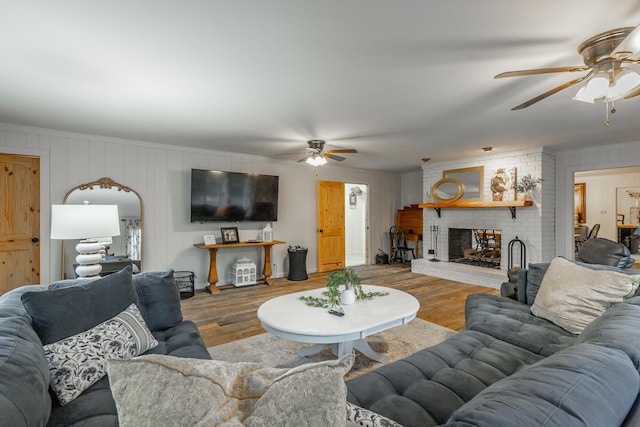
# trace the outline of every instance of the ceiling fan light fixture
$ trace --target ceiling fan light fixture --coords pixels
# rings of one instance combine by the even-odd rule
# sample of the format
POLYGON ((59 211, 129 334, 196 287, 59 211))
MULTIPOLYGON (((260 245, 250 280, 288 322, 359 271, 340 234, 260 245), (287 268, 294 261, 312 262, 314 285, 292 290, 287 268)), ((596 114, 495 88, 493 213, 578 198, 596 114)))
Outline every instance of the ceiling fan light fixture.
POLYGON ((586 92, 586 85, 583 85, 572 99, 574 100, 592 104, 596 101, 594 100, 596 99, 587 97, 586 92))
POLYGON ((306 159, 306 163, 310 165, 315 167, 324 165, 328 162, 327 161, 322 155, 318 154, 313 154, 315 155, 310 156, 306 159))
POLYGON ((616 75, 607 95, 607 99, 612 100, 616 100, 622 98, 640 86, 640 75, 634 71, 629 69, 621 69, 616 75))
POLYGON ((594 99, 604 98, 607 94, 610 84, 609 74, 604 71, 599 71, 588 81, 586 85, 584 94, 585 98, 594 99))

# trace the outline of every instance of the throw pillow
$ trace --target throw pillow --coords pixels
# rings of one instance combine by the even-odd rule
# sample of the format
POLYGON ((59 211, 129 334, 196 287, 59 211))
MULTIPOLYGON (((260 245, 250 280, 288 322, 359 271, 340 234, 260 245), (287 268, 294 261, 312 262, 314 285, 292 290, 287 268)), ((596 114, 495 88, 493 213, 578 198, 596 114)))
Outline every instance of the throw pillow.
POLYGON ((33 327, 44 345, 53 343, 65 338, 87 330, 113 317, 123 311, 132 303, 139 303, 131 278, 131 269, 127 267, 119 272, 83 284, 40 292, 28 292, 22 295, 22 302, 32 319, 33 327))
POLYGON ((359 426, 368 427, 401 427, 403 426, 392 420, 374 412, 364 408, 362 408, 347 401, 347 420, 354 423, 359 426))
POLYGON ((55 393, 61 405, 67 404, 105 375, 106 371, 106 360, 114 358, 123 359, 137 356, 158 345, 155 339, 147 327, 136 305, 132 303, 128 308, 113 318, 94 327, 89 330, 54 343, 44 346, 45 355, 49 364, 51 379, 51 387, 55 393))
POLYGON ((319 426, 345 426, 346 388, 343 378, 355 361, 352 353, 338 360, 307 364, 292 369, 264 367, 260 364, 243 362, 235 363, 219 361, 190 359, 161 355, 147 355, 128 360, 109 360, 107 368, 112 392, 117 408, 120 426, 195 425, 220 426, 319 426))
POLYGON ((621 302, 627 297, 633 296, 640 282, 640 275, 630 275, 604 270, 593 270, 583 267, 563 258, 559 257, 553 260, 544 277, 531 311, 534 315, 548 320, 568 331, 578 335, 589 323, 598 317, 613 304, 621 302))
POLYGON ((180 295, 179 290, 174 278, 174 271, 171 269, 165 272, 146 272, 134 275, 132 280, 139 299, 141 312, 150 329, 153 331, 165 330, 178 324, 183 320, 180 303, 180 295))

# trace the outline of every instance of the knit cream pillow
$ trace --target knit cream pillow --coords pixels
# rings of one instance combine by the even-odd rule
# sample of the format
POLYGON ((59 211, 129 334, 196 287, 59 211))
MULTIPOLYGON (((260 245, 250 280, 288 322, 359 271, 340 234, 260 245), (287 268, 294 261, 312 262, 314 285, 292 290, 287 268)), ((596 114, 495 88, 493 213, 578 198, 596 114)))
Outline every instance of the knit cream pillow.
POLYGON ((534 315, 548 320, 568 331, 578 335, 589 323, 599 316, 612 305, 621 302, 626 298, 633 296, 640 282, 640 275, 632 275, 606 270, 593 270, 576 264, 564 258, 558 257, 553 260, 543 279, 531 311, 534 315))
POLYGON ((266 367, 255 363, 233 363, 220 361, 191 359, 160 355, 147 355, 127 360, 109 360, 108 371, 111 389, 117 408, 120 426, 150 427, 163 426, 251 427, 294 426, 321 427, 344 426, 346 419, 346 388, 343 378, 353 365, 354 355, 349 354, 340 359, 302 365, 291 369, 266 367))

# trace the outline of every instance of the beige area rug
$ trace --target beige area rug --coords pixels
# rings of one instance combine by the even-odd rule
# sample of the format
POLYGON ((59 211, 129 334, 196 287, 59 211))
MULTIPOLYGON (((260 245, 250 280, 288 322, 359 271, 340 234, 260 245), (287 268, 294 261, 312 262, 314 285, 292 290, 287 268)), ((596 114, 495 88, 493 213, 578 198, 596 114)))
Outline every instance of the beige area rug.
MULTIPOLYGON (((214 360, 220 360, 232 362, 254 362, 273 367, 294 367, 305 363, 318 362, 336 357, 332 354, 330 347, 309 357, 302 357, 297 354, 298 349, 311 345, 288 340, 265 333, 259 335, 208 348, 209 352, 214 360)), ((407 324, 372 335, 366 339, 373 350, 388 355, 391 361, 398 360, 424 348, 437 344, 456 334, 456 331, 416 318, 407 324)), ((356 351, 356 360, 352 369, 345 378, 351 378, 382 366, 382 363, 374 361, 356 351)))

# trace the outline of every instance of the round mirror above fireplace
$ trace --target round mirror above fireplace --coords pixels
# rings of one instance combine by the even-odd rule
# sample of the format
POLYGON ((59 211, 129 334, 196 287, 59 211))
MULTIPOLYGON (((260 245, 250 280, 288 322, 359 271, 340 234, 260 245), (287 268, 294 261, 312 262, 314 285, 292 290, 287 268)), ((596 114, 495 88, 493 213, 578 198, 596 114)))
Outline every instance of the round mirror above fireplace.
POLYGON ((464 184, 460 180, 453 178, 444 178, 433 184, 432 191, 433 198, 439 202, 449 203, 450 202, 454 202, 460 199, 464 193, 464 184))

